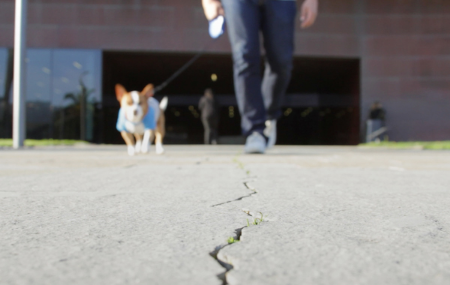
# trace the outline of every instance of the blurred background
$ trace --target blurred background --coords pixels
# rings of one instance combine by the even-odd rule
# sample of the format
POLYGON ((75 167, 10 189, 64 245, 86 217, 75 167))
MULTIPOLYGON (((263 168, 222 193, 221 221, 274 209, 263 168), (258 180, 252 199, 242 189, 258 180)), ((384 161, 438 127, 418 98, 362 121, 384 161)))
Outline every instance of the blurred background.
MULTIPOLYGON (((293 76, 283 108, 283 117, 279 120, 278 144, 335 145, 354 145, 364 140, 366 119, 372 102, 380 101, 386 111, 386 122, 391 140, 445 140, 450 138, 450 1, 442 0, 320 0, 320 14, 315 26, 307 30, 297 29, 293 76)), ((114 84, 120 83, 130 90, 141 90, 147 83, 160 84, 192 57, 210 40, 200 0, 63 0, 30 0, 28 8, 27 55, 27 138, 81 139, 96 143, 124 143, 115 127, 119 106, 114 93, 114 84)), ((203 130, 197 106, 205 88, 213 88, 221 105, 219 133, 219 143, 240 143, 240 120, 234 97, 230 46, 226 35, 210 47, 209 51, 156 97, 169 96, 166 143, 183 144, 203 143, 203 130)), ((0 138, 10 138, 12 133, 12 92, 14 13, 14 0, 0 0, 0 138)))

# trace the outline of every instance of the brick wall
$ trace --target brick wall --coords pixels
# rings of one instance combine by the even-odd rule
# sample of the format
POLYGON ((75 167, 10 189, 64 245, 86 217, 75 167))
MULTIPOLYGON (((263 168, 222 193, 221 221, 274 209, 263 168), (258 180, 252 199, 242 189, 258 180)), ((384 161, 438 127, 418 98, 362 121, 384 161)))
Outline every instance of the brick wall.
MULTIPOLYGON (((306 31, 298 29, 296 35, 296 54, 303 56, 347 57, 361 59, 361 122, 366 118, 369 105, 374 100, 381 100, 388 112, 388 124, 391 129, 390 134, 392 140, 433 140, 450 139, 450 0, 321 0, 321 14, 316 26, 306 31)), ((195 51, 208 41, 207 24, 200 6, 200 0, 45 0, 29 0, 28 45, 32 47, 95 48, 112 50, 195 51)), ((14 0, 0 0, 0 46, 13 46, 14 0)), ((225 36, 215 44, 212 50, 216 52, 229 52, 229 42, 225 36)))
POLYGON ((361 9, 360 0, 320 0, 320 15, 315 25, 308 29, 304 30, 300 29, 300 21, 297 26, 296 39, 296 54, 308 56, 347 57, 357 58, 360 54, 360 44, 359 37, 361 30, 360 21, 361 23, 361 9))
POLYGON ((362 81, 362 93, 363 119, 367 116, 367 107, 373 100, 378 99, 384 104, 388 112, 388 123, 391 129, 390 133, 393 140, 441 140, 450 139, 450 1, 440 0, 366 0, 364 5, 363 30, 361 37, 362 81))
MULTIPOLYGON (((34 47, 87 48, 97 48, 113 50, 140 50, 193 51, 198 50, 208 39, 207 30, 207 22, 203 15, 199 0, 90 0, 66 0, 62 1, 50 0, 30 0, 28 12, 28 46, 34 47)), ((13 41, 14 0, 0 0, 0 46, 12 46, 13 41)), ((229 50, 229 44, 225 38, 215 46, 215 50, 225 52, 229 50)))

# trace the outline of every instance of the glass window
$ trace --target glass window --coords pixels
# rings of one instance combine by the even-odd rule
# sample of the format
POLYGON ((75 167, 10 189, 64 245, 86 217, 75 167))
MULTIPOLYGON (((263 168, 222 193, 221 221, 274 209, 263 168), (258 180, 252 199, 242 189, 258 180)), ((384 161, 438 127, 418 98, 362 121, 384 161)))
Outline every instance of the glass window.
POLYGON ((8 50, 5 48, 0 48, 0 99, 3 99, 4 97, 6 76, 7 68, 8 50))
POLYGON ((52 137, 53 132, 51 98, 52 100, 51 87, 51 73, 52 51, 48 49, 27 49, 26 68, 26 104, 27 138, 39 139, 52 137))
POLYGON ((5 48, 0 48, 0 138, 10 138, 12 133, 12 104, 11 106, 12 98, 11 92, 12 78, 12 50, 5 48))
MULTIPOLYGON (((80 139, 90 141, 97 141, 99 137, 94 131, 100 121, 101 103, 102 94, 101 83, 102 54, 100 50, 46 49, 28 49, 26 61, 26 99, 27 137, 31 139, 53 138, 60 139, 80 139)), ((13 54, 12 49, 0 48, 0 137, 11 137, 12 125, 12 66, 13 54)))
POLYGON ((59 128, 59 137, 92 141, 94 137, 94 132, 95 114, 101 100, 101 51, 97 50, 54 50, 53 55, 53 95, 52 102, 54 107, 55 117, 55 127, 59 128))

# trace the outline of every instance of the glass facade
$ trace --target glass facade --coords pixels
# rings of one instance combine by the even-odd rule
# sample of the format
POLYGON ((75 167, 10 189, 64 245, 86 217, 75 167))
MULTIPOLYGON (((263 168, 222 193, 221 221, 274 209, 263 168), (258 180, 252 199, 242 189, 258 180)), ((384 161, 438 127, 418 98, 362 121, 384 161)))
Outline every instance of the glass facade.
POLYGON ((12 135, 12 95, 11 89, 12 83, 12 67, 13 61, 12 54, 12 50, 5 48, 0 48, 0 138, 10 138, 12 135))
MULTIPOLYGON (((102 74, 101 70, 102 60, 102 54, 100 50, 45 49, 28 49, 27 54, 26 96, 27 138, 34 139, 50 138, 61 139, 78 139, 90 141, 96 141, 94 128, 95 122, 99 117, 99 112, 101 108, 102 95, 101 84, 102 74)), ((9 114, 0 117, 2 127, 0 131, 0 137, 11 137, 11 96, 6 100, 5 94, 11 93, 11 78, 12 68, 9 68, 8 61, 12 50, 0 49, 0 87, 3 93, 0 115, 9 114)))
POLYGON ((52 94, 51 90, 52 84, 52 76, 51 72, 52 68, 51 64, 52 54, 52 50, 28 50, 26 62, 27 63, 26 78, 26 106, 27 138, 41 139, 44 138, 52 138, 52 106, 51 102, 52 94))
MULTIPOLYGON (((120 106, 116 98, 114 88, 115 84, 120 83, 130 90, 140 90, 148 83, 160 84, 186 62, 192 58, 192 54, 125 52, 78 49, 28 49, 27 58, 26 102, 27 138, 34 139, 46 139, 44 138, 86 140, 94 143, 123 144, 123 139, 115 127, 120 106)), ((356 144, 359 140, 359 94, 351 90, 358 90, 359 74, 359 60, 339 60, 295 58, 293 76, 285 101, 284 116, 280 119, 278 144, 356 144), (311 68, 317 65, 321 68, 311 68)), ((196 106, 204 89, 208 87, 213 88, 222 106, 220 113, 219 134, 230 142, 240 138, 240 119, 233 93, 232 61, 230 55, 211 55, 205 54, 161 93, 157 97, 169 96, 169 106, 165 113, 167 133, 165 139, 166 144, 195 144, 203 142, 203 129, 196 106), (211 74, 217 75, 218 79, 212 80, 211 74)), ((12 138, 12 93, 13 49, 0 48, 0 138, 12 138)))

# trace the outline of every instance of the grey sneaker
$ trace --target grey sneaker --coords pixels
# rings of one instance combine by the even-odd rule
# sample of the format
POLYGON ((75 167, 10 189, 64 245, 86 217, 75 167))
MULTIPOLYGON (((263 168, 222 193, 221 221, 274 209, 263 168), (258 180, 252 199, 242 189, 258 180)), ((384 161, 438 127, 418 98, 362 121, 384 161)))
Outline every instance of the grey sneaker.
POLYGON ((266 146, 266 139, 261 134, 257 132, 253 132, 250 136, 247 137, 246 143, 244 148, 244 152, 247 153, 257 153, 262 154, 265 152, 266 146))
POLYGON ((264 134, 267 138, 268 137, 267 147, 268 149, 273 147, 275 145, 277 137, 277 131, 276 127, 277 121, 275 120, 267 120, 265 123, 266 127, 264 130, 264 134))

